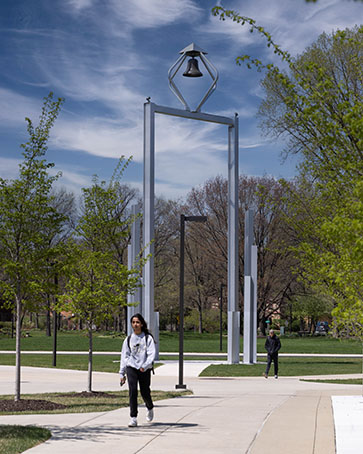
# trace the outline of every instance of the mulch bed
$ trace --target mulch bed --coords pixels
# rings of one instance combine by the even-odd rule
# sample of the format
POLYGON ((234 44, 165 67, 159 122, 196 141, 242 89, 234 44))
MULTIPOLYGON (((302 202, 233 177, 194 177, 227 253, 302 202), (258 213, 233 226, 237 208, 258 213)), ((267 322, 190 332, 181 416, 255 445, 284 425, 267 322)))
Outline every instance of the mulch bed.
POLYGON ((52 402, 44 400, 26 399, 22 399, 18 401, 7 399, 0 399, 0 411, 12 412, 17 411, 21 412, 45 410, 51 410, 64 409, 68 406, 61 404, 59 404, 52 402))

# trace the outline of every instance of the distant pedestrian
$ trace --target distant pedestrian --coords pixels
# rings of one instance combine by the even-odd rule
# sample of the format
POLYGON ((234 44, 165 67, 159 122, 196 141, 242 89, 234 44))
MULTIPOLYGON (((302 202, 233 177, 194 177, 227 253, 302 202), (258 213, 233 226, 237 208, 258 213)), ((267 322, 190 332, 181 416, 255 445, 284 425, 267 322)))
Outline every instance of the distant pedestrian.
POLYGON ((137 427, 138 404, 137 402, 138 392, 138 383, 139 385, 141 394, 147 408, 146 421, 151 422, 154 416, 153 408, 153 404, 150 391, 151 373, 155 356, 155 343, 153 337, 147 328, 147 324, 141 314, 134 314, 131 319, 131 325, 134 332, 125 339, 122 346, 120 366, 120 385, 122 386, 126 381, 127 376, 129 391, 130 417, 129 427, 137 427))
POLYGON ((274 369, 275 379, 279 378, 278 377, 278 352, 281 347, 281 343, 279 338, 275 334, 273 329, 270 329, 269 334, 270 335, 266 338, 265 347, 267 351, 267 364, 265 372, 263 374, 267 380, 272 361, 274 362, 274 369))

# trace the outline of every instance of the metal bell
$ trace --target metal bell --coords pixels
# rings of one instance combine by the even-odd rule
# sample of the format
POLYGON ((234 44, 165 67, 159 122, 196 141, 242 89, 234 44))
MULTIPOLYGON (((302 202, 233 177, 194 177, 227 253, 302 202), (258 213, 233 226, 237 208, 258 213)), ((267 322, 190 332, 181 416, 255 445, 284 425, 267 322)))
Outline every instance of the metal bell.
POLYGON ((203 76, 198 67, 198 60, 197 60, 193 57, 188 60, 187 68, 185 72, 184 71, 183 76, 188 77, 199 77, 203 76))

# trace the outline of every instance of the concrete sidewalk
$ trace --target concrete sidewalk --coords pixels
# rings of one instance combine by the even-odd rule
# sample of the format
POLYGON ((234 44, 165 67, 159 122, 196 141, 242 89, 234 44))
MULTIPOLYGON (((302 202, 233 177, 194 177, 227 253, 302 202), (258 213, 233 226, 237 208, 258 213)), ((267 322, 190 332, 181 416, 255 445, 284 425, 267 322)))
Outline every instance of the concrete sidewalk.
MULTIPOLYGON (((129 454, 144 453, 206 453, 293 454, 335 454, 334 424, 331 401, 331 395, 360 395, 360 387, 302 382, 298 377, 283 377, 276 380, 271 377, 267 380, 262 377, 234 378, 197 378, 198 374, 210 363, 184 361, 184 383, 195 393, 190 396, 156 402, 154 423, 145 423, 146 408, 140 407, 138 428, 128 429, 129 409, 125 408, 103 413, 52 415, 13 415, 0 417, 0 424, 34 424, 48 427, 52 432, 52 439, 26 452, 33 454, 66 454, 71 453, 90 454, 104 452, 129 454)), ((86 388, 87 372, 22 367, 22 393, 54 391, 81 391, 86 388)), ((174 390, 178 377, 178 363, 170 361, 156 370, 156 375, 152 377, 152 389, 174 390)), ((95 372, 94 377, 94 390, 110 390, 119 389, 117 374, 95 372)), ((0 366, 0 393, 5 394, 13 393, 14 381, 14 368, 10 366, 0 366)), ((362 439, 356 453, 361 453, 362 439)))

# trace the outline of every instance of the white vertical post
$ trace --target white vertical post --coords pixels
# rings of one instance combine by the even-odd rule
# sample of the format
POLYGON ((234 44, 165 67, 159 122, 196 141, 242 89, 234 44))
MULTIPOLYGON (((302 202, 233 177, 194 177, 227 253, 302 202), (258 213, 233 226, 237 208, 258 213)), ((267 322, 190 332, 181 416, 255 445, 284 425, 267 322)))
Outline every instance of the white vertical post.
POLYGON ((233 126, 229 126, 228 131, 228 363, 232 364, 239 363, 239 323, 238 300, 238 166, 239 162, 238 143, 238 117, 235 115, 233 126))
POLYGON ((258 280, 257 267, 258 253, 257 255, 258 250, 256 245, 252 245, 251 252, 251 266, 252 288, 252 346, 253 344, 252 353, 252 362, 257 364, 257 298, 258 280))
POLYGON ((253 364, 253 352, 254 348, 253 341, 253 324, 254 326, 253 317, 253 282, 251 276, 252 249, 253 237, 253 210, 250 209, 245 211, 245 230, 244 253, 244 312, 243 359, 244 364, 253 364))
POLYGON ((244 276, 244 325, 243 348, 243 364, 252 364, 252 353, 253 345, 252 340, 250 335, 252 314, 252 281, 251 276, 244 276))
POLYGON ((153 330, 154 326, 154 246, 153 242, 154 236, 154 185, 155 163, 155 112, 153 103, 148 102, 144 104, 144 169, 143 192, 143 240, 144 258, 151 254, 143 269, 143 315, 150 329, 153 330))

